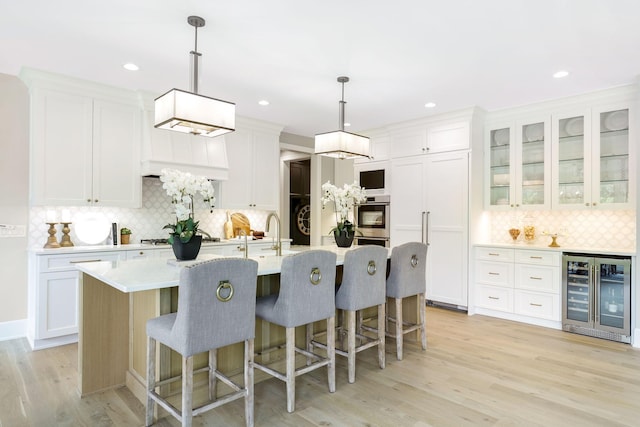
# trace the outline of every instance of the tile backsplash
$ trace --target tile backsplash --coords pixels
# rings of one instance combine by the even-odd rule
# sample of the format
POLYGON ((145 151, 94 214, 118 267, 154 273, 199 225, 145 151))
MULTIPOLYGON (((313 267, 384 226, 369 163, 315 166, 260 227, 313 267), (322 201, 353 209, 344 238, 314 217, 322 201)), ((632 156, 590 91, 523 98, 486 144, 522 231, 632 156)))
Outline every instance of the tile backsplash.
POLYGON ((571 211, 525 211, 516 213, 510 212, 489 212, 491 243, 512 243, 508 230, 513 226, 521 230, 518 242, 523 240, 522 230, 524 225, 529 222, 536 227, 536 238, 534 243, 541 244, 551 242, 551 238, 541 234, 545 231, 559 234, 558 243, 563 247, 588 248, 608 248, 624 250, 635 250, 636 244, 636 212, 632 210, 575 210, 571 211))
MULTIPOLYGON (((75 245, 83 245, 75 233, 74 222, 84 214, 100 213, 107 219, 109 223, 116 222, 119 228, 126 227, 132 230, 131 243, 139 243, 140 239, 168 237, 168 230, 162 230, 163 226, 176 221, 171 200, 162 187, 161 181, 157 178, 143 178, 142 199, 142 207, 138 209, 109 207, 61 207, 57 206, 35 207, 30 208, 29 227, 29 249, 35 249, 42 248, 48 237, 46 220, 47 212, 53 210, 59 218, 64 210, 68 210, 72 222, 70 236, 75 245)), ((212 213, 203 201, 196 197, 195 206, 195 219, 200 221, 200 228, 208 233, 213 237, 222 237, 224 223, 226 219, 226 209, 214 209, 212 213)), ((264 230, 269 212, 260 210, 232 210, 231 213, 236 212, 244 213, 249 219, 252 229, 259 230, 264 230)), ((59 242, 62 235, 61 225, 57 225, 57 238, 59 242)), ((99 244, 112 244, 110 237, 99 244)))

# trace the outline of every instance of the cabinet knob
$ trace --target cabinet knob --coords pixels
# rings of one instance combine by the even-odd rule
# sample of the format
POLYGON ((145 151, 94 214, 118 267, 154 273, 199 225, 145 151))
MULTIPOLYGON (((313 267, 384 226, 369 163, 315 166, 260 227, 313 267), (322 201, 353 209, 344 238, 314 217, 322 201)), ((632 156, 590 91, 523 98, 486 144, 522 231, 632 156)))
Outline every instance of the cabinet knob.
POLYGON ((593 202, 592 205, 592 206, 596 206, 597 204, 597 202, 593 202))
POLYGON ((517 204, 516 203, 516 207, 519 207, 521 205, 517 204))
POLYGON ((91 203, 91 199, 89 199, 85 200, 89 203, 91 203))
POLYGON ((590 204, 589 203, 585 203, 585 206, 589 206, 590 204))
POLYGON ((144 255, 144 253, 145 252, 141 251, 140 250, 139 255, 144 255))
POLYGON ((94 203, 98 203, 98 199, 94 199, 94 203))

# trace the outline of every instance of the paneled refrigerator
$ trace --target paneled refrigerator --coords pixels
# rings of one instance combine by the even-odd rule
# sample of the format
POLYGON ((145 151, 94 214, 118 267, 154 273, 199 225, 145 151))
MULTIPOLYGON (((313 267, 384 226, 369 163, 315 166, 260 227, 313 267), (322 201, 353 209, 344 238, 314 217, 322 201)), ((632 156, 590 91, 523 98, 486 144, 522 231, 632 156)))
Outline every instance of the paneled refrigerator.
POLYGON ((564 253, 563 258, 563 329, 567 331, 621 342, 630 343, 631 319, 631 257, 617 257, 611 256, 603 257, 586 254, 564 253))

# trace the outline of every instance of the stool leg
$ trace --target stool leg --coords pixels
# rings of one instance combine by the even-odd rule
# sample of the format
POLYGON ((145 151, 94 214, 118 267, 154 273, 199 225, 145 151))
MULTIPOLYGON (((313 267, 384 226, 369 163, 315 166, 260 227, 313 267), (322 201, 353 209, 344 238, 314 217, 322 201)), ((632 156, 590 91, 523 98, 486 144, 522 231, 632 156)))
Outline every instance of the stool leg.
POLYGON ((183 357, 182 376, 182 427, 192 427, 192 422, 193 400, 192 398, 193 386, 193 356, 188 357, 183 357))
POLYGON ((340 349, 344 350, 347 349, 348 351, 348 341, 345 347, 345 340, 350 332, 351 326, 345 318, 345 316, 348 316, 348 312, 347 314, 344 313, 348 310, 340 310, 340 325, 338 329, 339 333, 338 339, 340 340, 340 349))
POLYGON ((396 318, 396 332, 397 360, 403 360, 403 326, 402 303, 402 298, 395 298, 396 318))
POLYGON ((216 378, 217 361, 217 349, 209 350, 209 400, 215 400, 217 396, 216 385, 217 376, 216 378))
POLYGON ((327 357, 329 358, 328 371, 328 376, 329 390, 332 394, 336 390, 335 377, 336 366, 335 365, 335 315, 327 319, 327 357))
POLYGON ((147 394, 146 411, 145 426, 150 426, 153 424, 154 414, 154 400, 151 398, 150 394, 155 388, 156 353, 156 340, 148 336, 147 347, 147 394))
POLYGON ((425 308, 425 294, 419 294, 418 298, 419 310, 419 320, 421 327, 421 339, 422 349, 426 351, 427 345, 426 331, 425 308))
POLYGON ((378 346, 378 350, 379 368, 384 369, 386 364, 385 345, 385 304, 380 304, 382 305, 378 305, 378 309, 377 330, 379 343, 378 346))
POLYGON ((254 353, 254 340, 251 339, 244 342, 244 383, 247 394, 245 400, 245 409, 246 427, 254 427, 254 367, 253 363, 254 353))
POLYGON ((294 412, 295 408, 295 327, 288 327, 286 330, 286 379, 287 401, 287 411, 290 413, 294 412))
MULTIPOLYGON (((306 350, 309 352, 313 352, 314 346, 312 342, 314 338, 314 330, 313 323, 310 323, 305 325, 305 332, 306 350)), ((306 365, 308 366, 312 364, 312 359, 308 357, 306 359, 306 365)))
POLYGON ((348 372, 348 383, 354 383, 355 381, 356 350, 356 343, 355 318, 355 311, 351 310, 343 310, 343 312, 346 311, 347 319, 347 334, 348 372))

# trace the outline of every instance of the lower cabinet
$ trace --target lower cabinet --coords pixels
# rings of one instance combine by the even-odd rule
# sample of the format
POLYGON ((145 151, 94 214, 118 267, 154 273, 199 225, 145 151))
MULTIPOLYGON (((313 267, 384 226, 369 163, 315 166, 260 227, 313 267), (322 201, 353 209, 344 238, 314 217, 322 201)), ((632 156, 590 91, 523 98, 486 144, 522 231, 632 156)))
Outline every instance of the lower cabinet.
POLYGON ((78 322, 79 273, 75 268, 74 264, 94 261, 112 261, 124 258, 124 252, 84 252, 80 254, 32 255, 30 259, 30 268, 32 272, 29 279, 28 300, 28 323, 27 338, 33 350, 71 343, 77 341, 78 322))
POLYGON ((560 329, 561 314, 560 307, 560 267, 561 253, 548 250, 526 249, 516 249, 486 246, 476 246, 475 251, 475 313, 489 315, 560 329))

